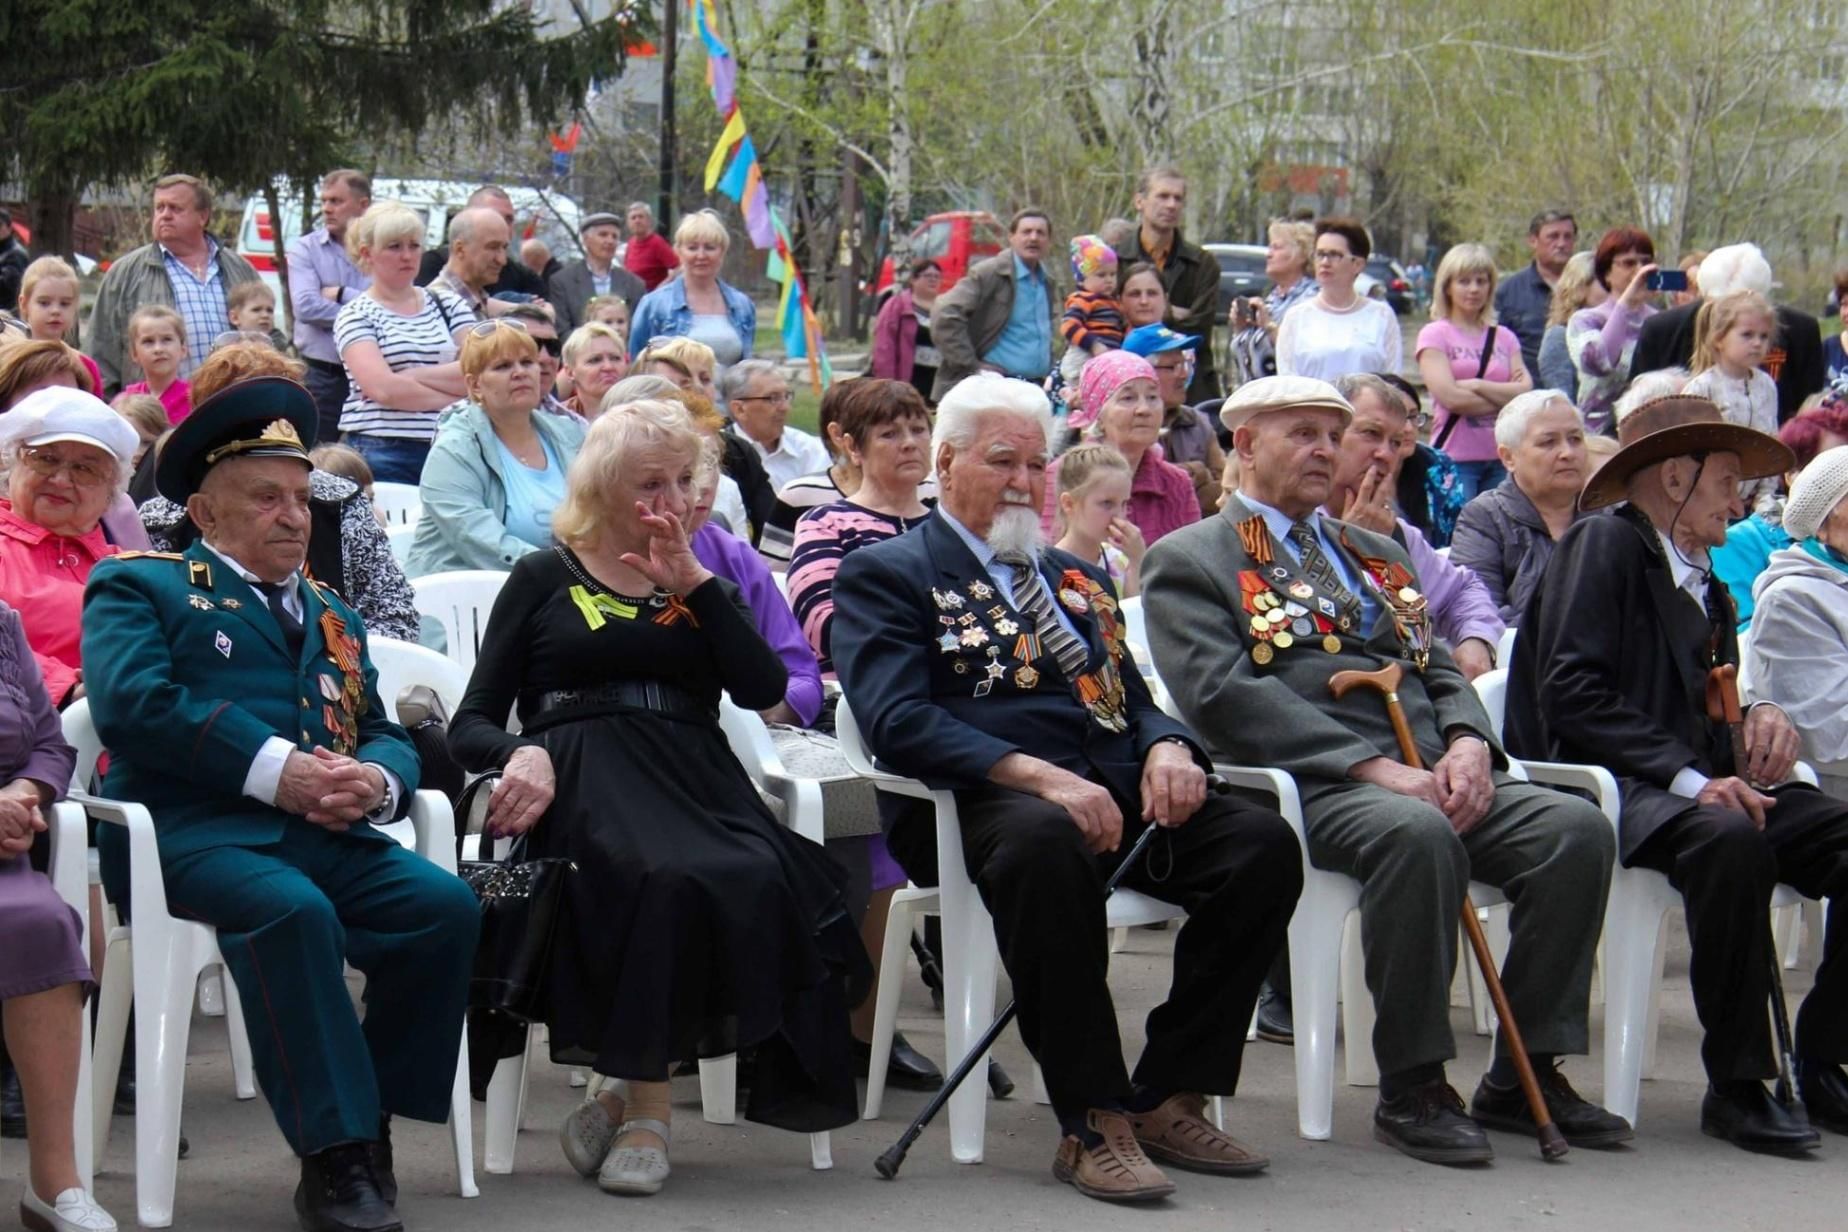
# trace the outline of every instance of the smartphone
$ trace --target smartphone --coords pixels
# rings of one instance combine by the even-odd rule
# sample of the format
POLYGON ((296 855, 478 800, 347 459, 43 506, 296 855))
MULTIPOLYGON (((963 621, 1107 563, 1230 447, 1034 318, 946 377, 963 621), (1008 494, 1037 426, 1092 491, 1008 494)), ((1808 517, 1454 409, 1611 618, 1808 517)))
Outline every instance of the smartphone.
POLYGON ((1646 289, 1650 291, 1667 292, 1685 292, 1690 288, 1687 272, 1674 269, 1657 269, 1647 276, 1646 289))

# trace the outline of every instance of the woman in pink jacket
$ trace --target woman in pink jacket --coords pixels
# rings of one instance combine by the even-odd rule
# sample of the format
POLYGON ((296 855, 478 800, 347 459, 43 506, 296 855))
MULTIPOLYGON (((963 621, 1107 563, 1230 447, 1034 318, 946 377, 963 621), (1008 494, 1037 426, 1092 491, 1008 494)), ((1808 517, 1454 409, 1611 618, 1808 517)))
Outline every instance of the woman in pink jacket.
POLYGON ((942 285, 942 270, 936 261, 926 259, 909 268, 906 278, 907 285, 889 298, 875 319, 871 376, 894 380, 912 384, 928 401, 941 359, 933 343, 930 330, 930 313, 942 285))

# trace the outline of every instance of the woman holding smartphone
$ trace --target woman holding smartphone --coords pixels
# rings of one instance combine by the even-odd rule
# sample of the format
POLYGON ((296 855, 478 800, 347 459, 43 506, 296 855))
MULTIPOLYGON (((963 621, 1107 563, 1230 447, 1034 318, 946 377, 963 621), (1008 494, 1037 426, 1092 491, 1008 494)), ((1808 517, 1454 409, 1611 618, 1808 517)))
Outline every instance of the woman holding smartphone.
POLYGON ((1657 271, 1653 241, 1647 233, 1638 229, 1619 227, 1605 232, 1594 253, 1594 278, 1610 295, 1602 304, 1577 311, 1567 322, 1567 345, 1578 373, 1577 401, 1588 433, 1616 435, 1614 404, 1628 383, 1632 358, 1643 321, 1658 311, 1650 302, 1649 276, 1657 271))

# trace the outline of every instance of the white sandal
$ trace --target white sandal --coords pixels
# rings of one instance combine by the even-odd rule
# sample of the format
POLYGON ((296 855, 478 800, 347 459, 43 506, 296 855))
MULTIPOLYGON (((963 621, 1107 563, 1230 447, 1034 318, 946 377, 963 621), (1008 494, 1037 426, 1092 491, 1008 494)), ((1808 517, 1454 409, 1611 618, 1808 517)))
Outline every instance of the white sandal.
MULTIPOLYGON (((607 1193, 634 1196, 646 1196, 658 1193, 671 1173, 666 1147, 617 1145, 610 1150, 598 1174, 598 1186, 607 1193)), ((649 1118, 626 1120, 615 1134, 618 1140, 632 1131, 643 1131, 656 1134, 665 1145, 671 1141, 671 1128, 662 1121, 649 1118)))
POLYGON ((588 1178, 597 1174, 610 1150, 611 1144, 618 1134, 618 1125, 602 1102, 593 1096, 579 1103, 566 1118, 560 1130, 560 1143, 567 1161, 581 1175, 588 1178))
POLYGON ((84 1189, 75 1187, 61 1191, 49 1205, 39 1198, 28 1183, 20 1205, 21 1223, 32 1232, 117 1232, 117 1222, 84 1189))

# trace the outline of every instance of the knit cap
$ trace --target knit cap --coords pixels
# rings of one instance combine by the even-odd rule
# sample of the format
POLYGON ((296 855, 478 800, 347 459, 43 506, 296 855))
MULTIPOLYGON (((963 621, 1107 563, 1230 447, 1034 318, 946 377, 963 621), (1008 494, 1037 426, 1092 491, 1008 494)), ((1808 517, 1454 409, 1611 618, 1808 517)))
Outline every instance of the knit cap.
POLYGON ((1118 264, 1118 255, 1101 237, 1094 235, 1082 235, 1073 238, 1070 243, 1070 257, 1075 277, 1081 279, 1095 274, 1114 273, 1118 264))
POLYGON ((1837 505, 1848 493, 1848 446, 1837 446, 1820 453, 1802 470, 1793 484, 1784 513, 1784 527, 1794 539, 1801 540, 1815 537, 1837 505))

